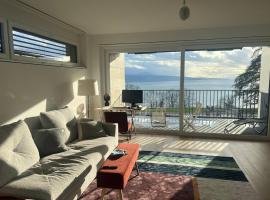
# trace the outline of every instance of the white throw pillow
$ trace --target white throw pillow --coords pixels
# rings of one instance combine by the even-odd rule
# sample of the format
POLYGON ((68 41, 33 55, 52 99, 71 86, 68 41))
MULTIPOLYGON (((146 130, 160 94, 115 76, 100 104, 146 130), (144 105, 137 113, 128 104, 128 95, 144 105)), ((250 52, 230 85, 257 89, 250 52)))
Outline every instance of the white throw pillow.
POLYGON ((40 158, 38 150, 34 142, 30 131, 27 125, 24 121, 19 121, 14 123, 0 127, 0 183, 0 187, 6 184, 23 172, 39 161, 40 158))
POLYGON ((77 120, 73 113, 72 112, 68 107, 65 107, 65 108, 57 110, 54 110, 46 112, 41 112, 40 114, 40 118, 42 126, 45 129, 57 128, 61 128, 65 129, 66 137, 66 143, 69 143, 77 139, 78 139, 78 133, 77 120))

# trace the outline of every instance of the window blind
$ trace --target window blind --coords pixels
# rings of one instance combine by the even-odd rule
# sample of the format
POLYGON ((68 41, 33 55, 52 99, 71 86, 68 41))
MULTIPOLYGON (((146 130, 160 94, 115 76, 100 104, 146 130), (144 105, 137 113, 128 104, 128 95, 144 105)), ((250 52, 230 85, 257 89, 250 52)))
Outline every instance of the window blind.
POLYGON ((75 45, 73 45, 63 42, 59 41, 40 35, 16 28, 13 28, 12 32, 13 40, 13 44, 14 54, 16 55, 35 58, 48 60, 64 62, 69 63, 77 63, 77 49, 75 45))

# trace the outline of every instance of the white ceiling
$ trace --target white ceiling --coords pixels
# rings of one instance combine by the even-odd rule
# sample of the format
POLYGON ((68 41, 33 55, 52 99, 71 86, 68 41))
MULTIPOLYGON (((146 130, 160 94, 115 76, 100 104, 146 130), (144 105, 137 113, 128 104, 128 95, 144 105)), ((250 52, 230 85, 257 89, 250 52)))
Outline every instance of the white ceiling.
POLYGON ((90 34, 134 33, 139 32, 164 31, 190 29, 211 28, 228 27, 270 24, 270 0, 186 0, 191 10, 191 17, 186 21, 181 21, 178 16, 178 12, 183 0, 20 0, 49 14, 85 31, 90 34))

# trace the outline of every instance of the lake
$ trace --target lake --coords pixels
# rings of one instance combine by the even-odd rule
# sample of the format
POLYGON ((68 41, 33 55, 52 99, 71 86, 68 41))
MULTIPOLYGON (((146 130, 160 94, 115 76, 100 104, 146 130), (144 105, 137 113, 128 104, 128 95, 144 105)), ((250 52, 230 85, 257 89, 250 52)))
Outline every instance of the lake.
MULTIPOLYGON (((204 90, 230 90, 234 89, 233 87, 234 79, 205 79, 207 78, 200 80, 191 80, 189 79, 185 80, 185 89, 204 90)), ((171 90, 169 89, 177 90, 179 89, 180 85, 179 81, 153 81, 141 82, 135 81, 137 82, 131 81, 127 81, 127 84, 137 85, 140 89, 145 90, 171 90)))

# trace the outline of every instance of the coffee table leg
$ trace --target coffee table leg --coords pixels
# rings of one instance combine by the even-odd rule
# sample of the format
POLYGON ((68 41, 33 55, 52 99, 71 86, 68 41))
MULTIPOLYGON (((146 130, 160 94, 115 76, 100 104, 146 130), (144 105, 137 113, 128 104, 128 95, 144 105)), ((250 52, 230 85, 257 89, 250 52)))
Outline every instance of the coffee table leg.
POLYGON ((123 194, 122 189, 120 189, 118 190, 119 198, 121 200, 123 200, 123 194))
POLYGON ((135 163, 137 174, 138 175, 140 175, 139 169, 136 161, 135 163))
POLYGON ((101 200, 104 200, 104 196, 106 195, 107 189, 106 188, 102 188, 101 195, 101 200))

